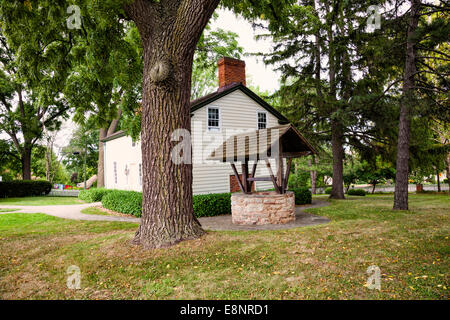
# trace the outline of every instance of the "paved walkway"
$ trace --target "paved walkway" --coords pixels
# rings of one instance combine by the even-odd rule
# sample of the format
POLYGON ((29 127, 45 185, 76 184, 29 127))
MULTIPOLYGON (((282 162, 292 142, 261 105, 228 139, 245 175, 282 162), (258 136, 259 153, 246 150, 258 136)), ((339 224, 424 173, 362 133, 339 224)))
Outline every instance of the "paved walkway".
MULTIPOLYGON (((327 223, 331 220, 327 218, 314 215, 304 212, 305 209, 327 206, 329 202, 321 200, 316 200, 310 205, 300 206, 296 208, 296 221, 282 225, 243 226, 233 224, 231 220, 231 215, 225 215, 213 217, 198 218, 204 229, 215 231, 223 231, 228 230, 232 231, 257 230, 277 230, 288 229, 327 223)), ((0 205, 0 209, 6 208, 11 209, 20 209, 13 212, 34 213, 42 213, 61 218, 77 220, 100 221, 114 221, 140 223, 140 219, 133 217, 125 217, 82 214, 81 210, 91 207, 100 206, 100 202, 96 203, 91 203, 76 205, 33 206, 0 205)), ((1 212, 0 214, 5 214, 9 212, 1 212)))
MULTIPOLYGON (((57 217, 68 219, 78 220, 99 221, 113 221, 130 222, 134 222, 139 223, 141 219, 133 217, 123 217, 113 216, 97 215, 85 214, 81 213, 81 210, 91 207, 102 205, 99 201, 98 203, 91 203, 76 205, 62 205, 40 206, 26 206, 4 205, 0 205, 0 209, 6 208, 11 209, 19 209, 18 211, 14 211, 14 213, 20 212, 27 213, 42 213, 57 217)), ((2 212, 0 214, 4 214, 9 212, 2 212)))

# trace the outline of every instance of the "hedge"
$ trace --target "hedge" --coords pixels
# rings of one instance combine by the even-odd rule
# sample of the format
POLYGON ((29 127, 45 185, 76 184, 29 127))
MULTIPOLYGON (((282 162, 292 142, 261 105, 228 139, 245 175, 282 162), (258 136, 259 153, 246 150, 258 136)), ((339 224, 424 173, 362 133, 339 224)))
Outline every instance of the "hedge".
POLYGON ((0 197, 4 198, 7 197, 19 197, 48 195, 52 188, 52 184, 50 182, 43 180, 16 180, 10 181, 0 182, 0 197))
POLYGON ((326 188, 324 192, 326 193, 324 194, 331 194, 332 190, 332 187, 327 187, 329 188, 326 188))
POLYGON ((104 208, 112 210, 121 213, 133 215, 137 217, 141 217, 142 211, 142 193, 133 191, 115 190, 110 190, 102 199, 102 205, 104 208))
POLYGON ((102 201, 103 197, 107 194, 112 191, 111 189, 99 188, 90 188, 92 189, 84 190, 80 191, 78 198, 84 201, 89 202, 97 202, 102 201))
MULTIPOLYGON (((120 213, 128 214, 140 217, 142 213, 142 193, 133 191, 115 190, 108 190, 101 200, 103 207, 120 213)), ((194 195, 193 198, 193 204, 194 212, 196 217, 208 217, 227 214, 231 214, 231 193, 224 193, 222 194, 216 194, 194 195)))
POLYGON ((304 187, 302 188, 291 189, 294 192, 295 198, 295 203, 296 205, 311 204, 312 202, 312 194, 310 190, 308 188, 304 187))
POLYGON ((360 196, 364 196, 366 195, 366 191, 363 189, 351 189, 349 190, 348 190, 347 194, 349 195, 360 196))
POLYGON ((193 195, 193 203, 194 213, 196 217, 209 217, 227 214, 231 214, 231 193, 224 193, 220 194, 215 194, 193 195))

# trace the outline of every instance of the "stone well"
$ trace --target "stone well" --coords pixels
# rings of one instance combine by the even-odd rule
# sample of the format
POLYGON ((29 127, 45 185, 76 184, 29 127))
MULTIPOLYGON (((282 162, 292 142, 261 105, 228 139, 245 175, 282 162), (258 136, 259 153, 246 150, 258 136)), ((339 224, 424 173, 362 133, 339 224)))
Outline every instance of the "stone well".
POLYGON ((238 193, 232 194, 231 198, 232 206, 232 221, 234 224, 247 225, 285 224, 290 222, 295 221, 295 198, 293 192, 288 192, 284 194, 279 194, 275 192, 257 192, 250 194, 238 193))

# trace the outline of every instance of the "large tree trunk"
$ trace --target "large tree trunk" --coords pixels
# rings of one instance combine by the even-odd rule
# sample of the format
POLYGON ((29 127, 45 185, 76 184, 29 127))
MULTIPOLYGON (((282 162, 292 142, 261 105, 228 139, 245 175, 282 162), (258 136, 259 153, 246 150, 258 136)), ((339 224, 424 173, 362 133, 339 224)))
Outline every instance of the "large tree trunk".
POLYGON ((332 190, 329 198, 338 199, 345 199, 344 193, 343 180, 343 164, 344 154, 342 138, 342 129, 340 124, 336 121, 332 120, 331 128, 332 132, 332 144, 333 166, 333 175, 332 190))
MULTIPOLYGON (((331 119, 331 132, 333 164, 332 190, 329 198, 338 199, 345 199, 343 187, 343 159, 344 155, 343 148, 343 129, 338 119, 331 119)), ((329 62, 329 97, 332 104, 336 103, 337 90, 336 79, 336 61, 337 57, 336 50, 336 45, 334 41, 333 28, 333 24, 330 24, 327 29, 327 32, 329 44, 328 56, 329 62)), ((325 9, 328 15, 331 13, 330 3, 325 2, 325 9)), ((333 113, 337 112, 336 106, 333 106, 333 113)))
POLYGON ((186 129, 190 131, 190 94, 193 57, 197 42, 204 28, 220 0, 196 0, 153 2, 137 0, 126 7, 126 11, 136 24, 142 39, 144 56, 143 99, 142 104, 143 108, 141 130, 143 182, 143 210, 141 224, 132 243, 148 248, 168 247, 181 241, 198 238, 205 233, 194 215, 192 203, 192 165, 184 163, 178 165, 171 161, 171 151, 178 142, 170 140, 172 133, 178 129, 186 129))
POLYGON ((420 6, 420 0, 412 0, 410 14, 407 36, 406 58, 404 75, 403 90, 403 95, 401 103, 397 153, 396 174, 396 178, 394 198, 394 210, 408 210, 408 195, 409 155, 410 133, 410 107, 414 102, 414 87, 415 83, 414 78, 416 71, 415 61, 416 53, 414 35, 418 25, 420 6))
POLYGON ((438 192, 441 192, 440 175, 439 177, 440 173, 438 169, 436 170, 437 180, 438 192))
POLYGON ((449 154, 446 159, 446 173, 448 188, 449 186, 448 192, 450 195, 450 154, 449 154))
POLYGON ((106 138, 107 134, 107 129, 103 128, 102 127, 99 131, 99 149, 98 160, 97 181, 97 188, 101 188, 105 186, 104 171, 104 145, 102 141, 102 140, 106 138))
POLYGON ((22 179, 25 180, 31 180, 31 161, 32 147, 25 143, 23 149, 21 153, 22 173, 22 179))

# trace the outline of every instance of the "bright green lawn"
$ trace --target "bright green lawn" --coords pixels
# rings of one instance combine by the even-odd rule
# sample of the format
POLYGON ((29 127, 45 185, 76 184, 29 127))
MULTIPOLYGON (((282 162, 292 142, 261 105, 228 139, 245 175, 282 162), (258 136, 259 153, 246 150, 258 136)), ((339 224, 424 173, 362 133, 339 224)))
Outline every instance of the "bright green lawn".
POLYGON ((81 213, 93 215, 98 215, 111 216, 108 213, 103 211, 96 207, 91 207, 81 210, 81 213))
POLYGON ((0 213, 6 212, 10 212, 17 211, 20 209, 5 208, 0 208, 0 213))
POLYGON ((11 198, 0 198, 0 205, 17 205, 30 206, 61 205, 65 205, 80 204, 85 202, 80 200, 76 197, 63 197, 41 196, 33 197, 11 198))
POLYGON ((410 195, 411 212, 392 212, 392 196, 378 195, 363 197, 352 197, 348 200, 332 202, 331 206, 310 210, 314 213, 330 217, 333 221, 324 225, 279 231, 231 232, 211 232, 199 240, 184 242, 168 249, 146 251, 129 244, 138 225, 128 223, 68 221, 44 215, 15 213, 0 215, 0 299, 48 299, 52 298, 69 299, 326 299, 448 299, 449 280, 450 226, 450 197, 446 195, 410 195), (73 264, 81 268, 82 290, 74 291, 66 288, 66 269, 73 264), (379 266, 382 274, 381 291, 370 290, 364 286, 367 280, 366 269, 372 265, 379 266))

